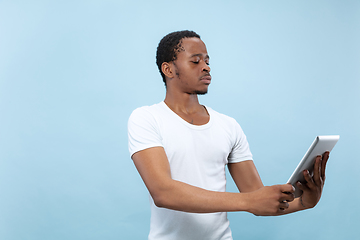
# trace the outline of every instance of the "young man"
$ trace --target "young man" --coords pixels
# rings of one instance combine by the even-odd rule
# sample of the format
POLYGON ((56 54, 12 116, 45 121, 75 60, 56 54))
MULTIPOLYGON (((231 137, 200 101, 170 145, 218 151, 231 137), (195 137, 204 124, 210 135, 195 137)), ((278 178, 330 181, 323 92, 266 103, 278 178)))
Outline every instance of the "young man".
POLYGON ((232 239, 226 211, 245 211, 262 216, 285 214, 314 207, 320 199, 325 177, 325 167, 330 153, 316 159, 314 177, 304 172, 307 183, 299 186, 304 192, 300 198, 294 199, 294 188, 289 184, 270 186, 264 186, 255 167, 246 137, 238 123, 234 119, 219 113, 206 106, 199 105, 198 94, 206 94, 211 80, 209 58, 205 44, 194 31, 181 31, 168 34, 160 41, 157 51, 157 64, 166 86, 166 96, 164 101, 154 105, 138 108, 131 114, 128 124, 130 153, 135 165, 151 195, 151 222, 149 239, 166 240, 232 239), (225 192, 225 168, 226 164, 240 192, 236 193, 225 192))

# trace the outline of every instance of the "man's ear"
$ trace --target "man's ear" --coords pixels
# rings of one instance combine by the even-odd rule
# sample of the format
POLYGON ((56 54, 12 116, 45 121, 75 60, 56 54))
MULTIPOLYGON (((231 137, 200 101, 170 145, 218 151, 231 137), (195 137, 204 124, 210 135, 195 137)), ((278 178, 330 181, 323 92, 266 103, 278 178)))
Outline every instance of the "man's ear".
POLYGON ((174 78, 175 73, 173 67, 175 66, 171 63, 165 62, 163 62, 161 66, 161 69, 163 73, 166 77, 172 79, 170 78, 174 78))

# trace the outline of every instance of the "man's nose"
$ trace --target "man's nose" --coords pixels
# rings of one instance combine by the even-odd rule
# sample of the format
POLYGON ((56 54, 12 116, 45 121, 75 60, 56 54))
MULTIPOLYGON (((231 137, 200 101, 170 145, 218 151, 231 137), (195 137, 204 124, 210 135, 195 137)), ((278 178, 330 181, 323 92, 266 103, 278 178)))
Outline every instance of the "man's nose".
POLYGON ((211 70, 209 65, 205 63, 204 63, 202 71, 210 72, 210 70, 211 70))

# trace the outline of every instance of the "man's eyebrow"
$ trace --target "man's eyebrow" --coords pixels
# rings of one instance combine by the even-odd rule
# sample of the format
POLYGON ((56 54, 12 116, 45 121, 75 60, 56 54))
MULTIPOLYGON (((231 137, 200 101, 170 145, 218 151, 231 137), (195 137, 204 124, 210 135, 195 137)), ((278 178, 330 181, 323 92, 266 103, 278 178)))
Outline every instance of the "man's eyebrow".
MULTIPOLYGON (((190 56, 190 58, 194 57, 198 57, 196 56, 201 57, 204 55, 200 53, 196 54, 194 54, 190 56)), ((205 55, 205 59, 210 59, 209 55, 205 55)))

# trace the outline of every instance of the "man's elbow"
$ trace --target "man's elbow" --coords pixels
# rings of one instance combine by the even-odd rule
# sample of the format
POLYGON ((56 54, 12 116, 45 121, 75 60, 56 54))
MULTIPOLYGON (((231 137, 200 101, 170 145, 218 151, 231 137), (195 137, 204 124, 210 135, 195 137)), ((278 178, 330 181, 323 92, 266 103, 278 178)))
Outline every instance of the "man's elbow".
POLYGON ((176 199, 174 199, 174 197, 176 194, 174 191, 175 187, 170 183, 157 187, 159 188, 155 189, 152 189, 152 191, 150 191, 150 193, 153 199, 155 205, 160 208, 172 208, 176 199))
POLYGON ((169 198, 166 193, 162 192, 161 193, 151 194, 152 197, 155 205, 160 208, 169 208, 169 198))

